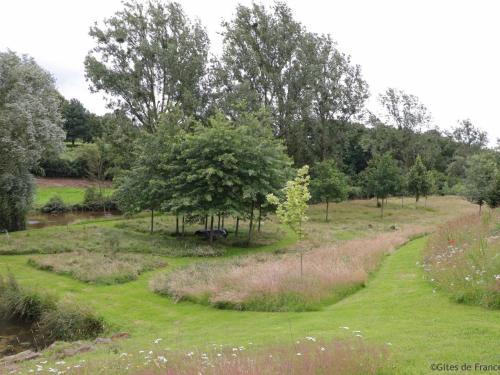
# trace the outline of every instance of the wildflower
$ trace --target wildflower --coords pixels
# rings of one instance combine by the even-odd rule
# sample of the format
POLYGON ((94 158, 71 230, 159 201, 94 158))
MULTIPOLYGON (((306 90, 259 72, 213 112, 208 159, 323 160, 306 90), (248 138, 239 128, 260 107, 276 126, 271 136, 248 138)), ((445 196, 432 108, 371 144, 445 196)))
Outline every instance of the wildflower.
POLYGON ((353 333, 360 333, 362 332, 358 330, 354 330, 353 333))
POLYGON ((389 346, 392 346, 393 344, 389 342, 385 343, 389 346))
POLYGON ((500 280, 500 274, 496 274, 498 275, 494 275, 495 280, 500 280))
POLYGON ((61 365, 65 364, 65 361, 59 361, 54 363, 57 365, 61 365))
POLYGON ((303 355, 299 352, 295 354, 298 356, 300 356, 303 355))
POLYGON ((159 356, 157 357, 160 362, 165 363, 167 362, 167 359, 163 356, 159 356))
POLYGON ((345 326, 341 327, 339 327, 339 328, 347 330, 349 330, 349 327, 345 326))
POLYGON ((189 358, 190 357, 194 355, 194 352, 190 352, 186 354, 189 358))
POLYGON ((323 347, 322 346, 320 350, 322 351, 324 351, 327 350, 323 347))
POLYGON ((217 353, 217 357, 221 357, 223 355, 221 353, 217 353))
POLYGON ((122 358, 120 357, 124 357, 128 355, 127 353, 121 353, 119 357, 122 358))
POLYGON ((158 344, 161 340, 162 342, 162 338, 158 338, 154 340, 154 344, 158 344))
POLYGON ((354 336, 362 338, 363 336, 361 334, 357 334, 354 336))
POLYGON ((470 276, 466 276, 464 279, 467 281, 470 281, 472 278, 470 276))
POLYGON ((316 338, 314 337, 308 336, 306 337, 305 338, 305 339, 313 342, 316 342, 316 338))

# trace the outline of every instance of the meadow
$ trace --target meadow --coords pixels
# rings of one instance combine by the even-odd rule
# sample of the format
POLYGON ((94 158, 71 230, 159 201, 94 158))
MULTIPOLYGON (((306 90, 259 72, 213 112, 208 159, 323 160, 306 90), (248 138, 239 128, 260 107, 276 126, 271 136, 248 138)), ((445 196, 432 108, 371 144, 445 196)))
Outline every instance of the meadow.
MULTIPOLYGON (((2 272, 12 272, 22 286, 34 290, 42 290, 75 304, 84 304, 105 321, 108 333, 123 331, 129 332, 132 338, 108 345, 97 346, 94 351, 65 359, 64 369, 80 374, 121 373, 127 368, 144 374, 159 373, 170 365, 179 365, 179 358, 197 358, 189 369, 201 367, 208 357, 213 364, 222 358, 228 359, 223 366, 244 367, 247 360, 264 361, 265 353, 286 356, 297 352, 297 346, 314 338, 319 344, 303 351, 309 363, 322 363, 314 359, 321 342, 342 348, 352 341, 364 345, 360 350, 368 355, 366 363, 372 363, 375 372, 410 374, 426 373, 431 362, 475 361, 493 362, 496 358, 495 344, 499 338, 500 325, 499 312, 456 303, 448 294, 437 290, 421 266, 427 237, 410 240, 413 234, 432 232, 439 224, 459 216, 476 212, 476 207, 457 197, 431 197, 426 206, 408 200, 402 209, 400 200, 390 198, 385 218, 381 219, 374 201, 351 201, 333 205, 330 222, 324 222, 324 205, 310 206, 307 229, 310 234, 307 241, 299 244, 291 232, 281 227, 272 216, 262 223, 260 234, 256 232, 254 244, 244 246, 246 223, 240 223, 239 237, 216 242, 212 248, 192 235, 198 224, 186 224, 184 237, 171 235, 175 228, 175 218, 161 215, 155 218, 155 233, 149 234, 149 218, 147 213, 135 217, 88 221, 61 227, 56 226, 4 235, 0 239, 2 272), (299 270, 297 249, 310 246, 311 259, 323 259, 325 248, 340 249, 355 252, 373 242, 370 238, 394 238, 395 232, 405 238, 395 242, 382 242, 380 248, 392 247, 394 251, 386 257, 387 248, 370 261, 370 271, 362 276, 363 286, 320 304, 312 312, 263 312, 222 310, 203 304, 177 300, 151 291, 150 283, 158 277, 201 264, 218 267, 226 262, 249 263, 259 271, 260 263, 253 263, 253 257, 293 259, 294 270, 299 270), (35 257, 73 257, 76 251, 102 256, 110 252, 117 254, 154 255, 163 259, 167 266, 137 274, 135 280, 112 284, 83 282, 66 270, 62 274, 34 267, 28 260, 35 257), (237 354, 244 353, 234 364, 231 348, 241 348, 237 354), (321 238, 323 246, 318 248, 317 241, 321 238)), ((41 359, 24 365, 17 370, 26 372, 39 366, 45 370, 62 367, 49 350, 41 359)), ((345 363, 355 362, 360 353, 354 350, 344 353, 345 363)), ((235 225, 228 219, 225 224, 231 232, 235 225)))

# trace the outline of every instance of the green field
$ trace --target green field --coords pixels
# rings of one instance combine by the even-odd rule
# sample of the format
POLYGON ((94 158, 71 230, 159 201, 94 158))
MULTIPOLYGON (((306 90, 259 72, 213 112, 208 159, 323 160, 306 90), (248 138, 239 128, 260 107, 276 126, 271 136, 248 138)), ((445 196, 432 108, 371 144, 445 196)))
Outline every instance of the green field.
MULTIPOLYGON (((67 276, 35 269, 26 262, 31 255, 4 255, 0 257, 1 272, 12 272, 23 286, 49 292, 62 298, 90 306, 97 314, 102 315, 112 331, 128 331, 132 337, 110 348, 101 348, 89 353, 66 359, 68 366, 85 359, 89 364, 84 373, 93 374, 105 363, 110 366, 106 373, 122 372, 120 353, 130 353, 132 362, 141 365, 140 350, 158 350, 186 351, 205 350, 215 343, 219 345, 263 347, 279 343, 289 344, 308 336, 328 339, 335 338, 354 338, 353 331, 361 331, 362 338, 355 338, 379 346, 386 347, 390 353, 391 374, 427 374, 431 363, 493 363, 498 362, 498 343, 500 339, 500 312, 453 303, 447 296, 433 290, 432 285, 426 281, 419 263, 427 238, 420 238, 409 243, 385 259, 379 270, 370 278, 367 287, 335 304, 326 306, 321 311, 298 313, 271 313, 222 310, 189 302, 175 303, 167 297, 155 294, 149 290, 149 281, 157 272, 166 272, 162 269, 141 274, 136 281, 115 285, 100 285, 84 283, 67 276), (160 348, 153 340, 162 339, 160 348)), ((67 251, 87 243, 91 251, 100 251, 108 242, 101 237, 111 235, 122 239, 118 247, 124 251, 140 248, 147 252, 148 246, 171 247, 178 240, 165 234, 173 228, 173 218, 159 217, 157 232, 152 236, 147 234, 148 218, 91 222, 61 227, 53 227, 11 234, 10 240, 3 236, 0 242, 0 251, 16 248, 21 254, 25 248, 29 254, 41 247, 49 251, 67 251)), ((382 231, 400 215, 413 215, 406 225, 425 224, 433 225, 451 215, 450 204, 457 206, 456 211, 468 209, 468 205, 454 198, 437 198, 429 201, 429 208, 416 210, 412 206, 400 208, 395 200, 389 203, 388 218, 377 218, 377 208, 369 201, 348 202, 335 206, 331 216, 336 218, 335 222, 326 224, 320 221, 322 206, 313 206, 310 213, 312 219, 307 226, 316 228, 323 238, 333 242, 341 240, 350 232, 349 238, 362 236, 361 224, 368 223, 382 231)), ((266 224, 260 246, 248 248, 231 245, 225 248, 225 256, 235 256, 260 251, 293 248, 294 237, 271 222, 266 224)), ((204 258, 180 257, 166 257, 169 270, 204 258)), ((25 369, 33 369, 34 365, 27 363, 25 369)), ((54 358, 48 357, 49 364, 55 362, 54 358)))
POLYGON ((46 204, 50 199, 52 197, 56 195, 60 196, 65 204, 70 205, 81 203, 83 200, 85 192, 85 188, 81 187, 74 187, 52 186, 47 186, 43 187, 37 187, 35 200, 34 204, 35 208, 39 208, 46 204))

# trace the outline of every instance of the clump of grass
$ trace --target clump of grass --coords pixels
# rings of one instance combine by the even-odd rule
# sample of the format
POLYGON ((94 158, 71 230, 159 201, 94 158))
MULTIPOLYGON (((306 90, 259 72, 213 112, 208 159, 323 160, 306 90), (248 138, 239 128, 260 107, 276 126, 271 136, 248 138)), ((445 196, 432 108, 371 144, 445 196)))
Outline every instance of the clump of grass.
POLYGON ((415 227, 409 229, 379 234, 372 237, 349 241, 336 246, 325 246, 306 251, 302 255, 291 253, 277 255, 267 254, 250 256, 221 263, 196 263, 167 274, 159 274, 151 280, 150 285, 153 291, 171 296, 177 301, 185 299, 201 303, 206 303, 221 308, 229 308, 243 310, 272 311, 296 311, 319 310, 322 305, 334 302, 363 287, 369 276, 378 266, 383 256, 405 243, 415 234, 421 232, 420 228, 415 227))
POLYGON ((93 338, 102 333, 105 328, 103 319, 94 315, 90 310, 69 302, 58 302, 50 296, 23 289, 11 274, 6 278, 0 275, 0 319, 19 323, 30 324, 37 343, 42 346, 47 345, 56 340, 72 341, 73 340, 93 338))
POLYGON ((137 279, 138 275, 143 272, 166 266, 166 263, 163 258, 153 255, 110 252, 111 253, 94 253, 86 251, 79 251, 75 252, 55 255, 47 255, 32 257, 28 260, 29 264, 39 269, 72 276, 74 278, 84 282, 106 284, 112 284, 123 283, 137 279))
POLYGON ((437 288, 449 293, 456 302, 474 305, 479 305, 489 308, 500 309, 500 231, 499 214, 495 211, 491 213, 485 213, 480 218, 477 214, 465 216, 444 225, 430 237, 425 252, 423 266, 430 280, 437 288))

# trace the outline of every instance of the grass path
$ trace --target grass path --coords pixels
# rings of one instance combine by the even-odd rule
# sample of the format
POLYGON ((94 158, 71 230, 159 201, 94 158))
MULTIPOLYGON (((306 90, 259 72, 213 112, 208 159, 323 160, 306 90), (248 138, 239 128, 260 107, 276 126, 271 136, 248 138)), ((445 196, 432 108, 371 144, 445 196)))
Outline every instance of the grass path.
MULTIPOLYGON (((62 296, 70 295, 93 306, 109 323, 132 334, 133 338, 122 342, 120 350, 136 353, 140 350, 154 348, 153 339, 162 338, 161 346, 184 350, 206 347, 213 343, 231 345, 257 345, 296 340, 308 335, 327 338, 336 337, 353 337, 353 330, 361 331, 364 340, 389 347, 396 367, 395 372, 402 374, 428 374, 430 363, 471 363, 496 364, 500 362, 500 312, 451 303, 445 295, 433 292, 432 288, 423 278, 422 271, 416 264, 420 259, 425 237, 409 243, 387 258, 377 273, 365 289, 321 311, 301 313, 268 313, 224 311, 187 302, 174 304, 168 298, 155 295, 148 290, 148 281, 152 273, 144 274, 137 281, 115 286, 92 286, 78 282, 67 277, 36 270, 26 265, 26 256, 0 256, 0 263, 9 267, 23 285, 41 286, 62 296), (348 326, 349 330, 342 329, 341 326, 348 326)), ((110 357, 110 351, 101 350, 85 356, 88 360, 110 357)), ((189 259, 172 259, 169 265, 174 266, 189 261, 189 259)))

